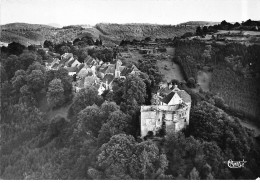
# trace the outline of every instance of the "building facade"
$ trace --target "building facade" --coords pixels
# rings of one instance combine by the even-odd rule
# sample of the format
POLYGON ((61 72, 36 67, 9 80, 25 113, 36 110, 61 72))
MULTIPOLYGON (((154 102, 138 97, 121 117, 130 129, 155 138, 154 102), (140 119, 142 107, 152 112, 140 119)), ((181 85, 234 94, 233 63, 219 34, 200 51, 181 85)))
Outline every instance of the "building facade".
POLYGON ((174 89, 169 92, 165 97, 161 97, 158 92, 154 97, 154 101, 155 99, 154 105, 146 106, 141 106, 141 137, 145 137, 150 130, 154 135, 158 134, 161 130, 165 130, 166 134, 169 132, 175 132, 179 131, 189 125, 189 121, 191 102, 191 98, 189 94, 185 91, 180 89, 175 85, 174 89))

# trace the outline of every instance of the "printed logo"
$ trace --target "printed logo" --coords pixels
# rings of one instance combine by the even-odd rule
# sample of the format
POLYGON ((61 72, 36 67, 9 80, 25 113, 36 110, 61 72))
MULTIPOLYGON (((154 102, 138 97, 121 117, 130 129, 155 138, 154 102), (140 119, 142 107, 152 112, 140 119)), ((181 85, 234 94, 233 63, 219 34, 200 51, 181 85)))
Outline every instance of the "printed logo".
POLYGON ((223 162, 227 164, 229 168, 240 168, 244 167, 244 164, 248 161, 244 161, 244 158, 243 161, 234 161, 230 159, 230 160, 223 162))

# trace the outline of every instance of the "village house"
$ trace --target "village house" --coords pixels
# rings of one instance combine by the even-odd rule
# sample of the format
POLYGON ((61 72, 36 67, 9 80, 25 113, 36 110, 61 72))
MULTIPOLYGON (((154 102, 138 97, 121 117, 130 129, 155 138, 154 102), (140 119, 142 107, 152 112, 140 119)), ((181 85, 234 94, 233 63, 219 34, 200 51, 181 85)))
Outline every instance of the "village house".
POLYGON ((60 63, 60 60, 58 58, 54 58, 54 60, 53 58, 51 63, 46 62, 45 64, 46 70, 57 70, 60 63))
POLYGON ((68 70, 68 75, 75 77, 73 85, 74 91, 77 92, 81 89, 86 87, 90 85, 96 86, 100 95, 106 90, 112 90, 112 84, 115 78, 123 78, 125 79, 128 74, 137 74, 140 72, 137 67, 133 65, 129 68, 125 66, 122 66, 122 61, 118 59, 115 64, 111 64, 108 62, 105 63, 101 60, 95 59, 89 56, 84 60, 84 63, 80 63, 78 60, 73 58, 73 54, 68 54, 66 53, 61 56, 61 61, 55 63, 55 67, 63 67, 68 70))
POLYGON ((145 106, 141 106, 141 137, 145 137, 150 130, 155 135, 160 133, 160 130, 165 130, 166 134, 169 132, 175 132, 179 131, 189 125, 189 119, 191 103, 191 98, 189 94, 185 91, 179 89, 176 84, 172 90, 170 87, 171 91, 164 97, 160 96, 159 92, 154 95, 154 100, 153 105, 145 106))

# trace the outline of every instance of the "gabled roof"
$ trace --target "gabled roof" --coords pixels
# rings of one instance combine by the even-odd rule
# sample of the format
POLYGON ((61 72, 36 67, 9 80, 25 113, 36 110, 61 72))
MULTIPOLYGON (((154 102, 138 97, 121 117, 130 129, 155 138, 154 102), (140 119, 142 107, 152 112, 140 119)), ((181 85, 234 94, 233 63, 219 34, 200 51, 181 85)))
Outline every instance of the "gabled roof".
POLYGON ((77 72, 78 68, 76 67, 67 67, 66 70, 67 68, 68 72, 77 72))
POLYGON ((125 67, 121 72, 120 75, 122 76, 126 76, 133 71, 129 68, 125 67))
POLYGON ((137 71, 135 72, 141 71, 133 64, 131 68, 132 70, 133 71, 137 71))
POLYGON ((85 64, 81 64, 77 66, 78 69, 77 74, 84 68, 85 64))
POLYGON ((126 67, 124 66, 120 66, 119 69, 121 73, 126 67))
POLYGON ((95 58, 90 57, 86 59, 85 58, 85 63, 88 65, 93 65, 94 59, 95 58))
POLYGON ((171 92, 166 96, 162 99, 162 102, 167 104, 171 101, 172 97, 176 94, 178 94, 181 99, 182 97, 183 102, 186 103, 191 103, 191 98, 189 94, 185 91, 184 90, 181 90, 177 91, 173 91, 171 92))
POLYGON ((182 99, 185 103, 191 103, 191 97, 185 90, 181 90, 177 92, 178 94, 182 99))
POLYGON ((62 59, 59 63, 61 64, 65 64, 67 60, 66 59, 62 59))
POLYGON ((167 95, 172 92, 171 88, 170 90, 169 87, 164 87, 166 88, 161 88, 157 91, 162 94, 167 95))
POLYGON ((110 66, 109 64, 105 72, 107 74, 114 74, 115 72, 115 65, 114 64, 110 64, 110 66))
POLYGON ((54 69, 55 69, 60 65, 58 63, 54 63, 51 68, 54 69))
POLYGON ((68 59, 74 56, 73 55, 72 53, 63 53, 65 54, 62 55, 60 56, 66 59, 68 59))
POLYGON ((87 63, 92 57, 88 55, 84 60, 85 63, 87 63))
POLYGON ((71 67, 71 66, 74 61, 74 59, 73 59, 69 61, 66 61, 65 65, 69 67, 71 67))
POLYGON ((78 76, 82 78, 86 76, 87 76, 88 72, 89 72, 87 68, 82 68, 77 74, 78 76))
POLYGON ((109 85, 114 79, 114 76, 111 74, 106 74, 102 80, 103 83, 107 83, 105 82, 107 81, 109 85))
POLYGON ((106 71, 108 67, 109 66, 104 66, 106 67, 101 68, 103 67, 99 68, 99 72, 103 73, 104 75, 106 71))
POLYGON ((175 92, 172 92, 170 93, 165 97, 162 99, 162 102, 168 104, 171 100, 175 94, 175 92))

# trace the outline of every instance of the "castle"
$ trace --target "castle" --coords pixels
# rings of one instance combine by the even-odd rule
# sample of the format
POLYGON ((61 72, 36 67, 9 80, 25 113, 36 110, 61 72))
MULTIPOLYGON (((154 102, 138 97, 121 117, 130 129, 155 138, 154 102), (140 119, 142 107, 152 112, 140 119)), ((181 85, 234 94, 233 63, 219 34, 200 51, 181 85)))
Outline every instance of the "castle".
POLYGON ((165 130, 166 134, 169 132, 176 132, 184 128, 189 125, 189 121, 191 102, 191 98, 189 94, 185 91, 179 89, 176 84, 172 90, 170 85, 166 96, 162 97, 159 92, 153 96, 154 100, 153 105, 147 106, 141 106, 141 137, 145 137, 150 130, 154 135, 158 134, 161 129, 165 130))

